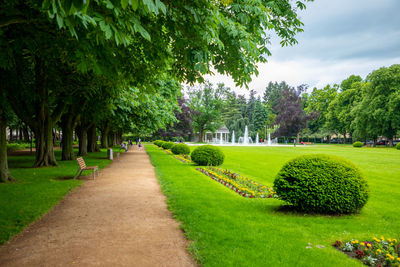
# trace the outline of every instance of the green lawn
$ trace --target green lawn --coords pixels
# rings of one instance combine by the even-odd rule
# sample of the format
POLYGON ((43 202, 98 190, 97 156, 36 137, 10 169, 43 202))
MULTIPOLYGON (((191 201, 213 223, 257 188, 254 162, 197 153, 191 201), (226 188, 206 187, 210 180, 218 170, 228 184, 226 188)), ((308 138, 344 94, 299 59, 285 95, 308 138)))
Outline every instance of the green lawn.
MULTIPOLYGON (((34 160, 34 155, 27 156, 9 156, 9 163, 10 172, 17 182, 0 184, 0 201, 1 205, 0 214, 0 244, 4 243, 20 231, 30 223, 49 211, 55 205, 72 189, 82 184, 82 180, 71 180, 78 168, 76 161, 58 161, 58 167, 32 168, 34 160)), ((104 149, 101 153, 89 153, 89 155, 84 157, 85 161, 88 166, 97 165, 101 169, 108 165, 111 161, 106 159, 106 153, 104 149)), ((55 151, 57 159, 61 159, 61 151, 55 151)), ((91 171, 85 171, 83 175, 90 175, 91 171)))
POLYGON ((350 258, 330 246, 335 240, 345 241, 355 238, 362 240, 371 239, 375 236, 399 238, 400 228, 399 212, 400 194, 400 174, 399 170, 400 152, 394 149, 374 148, 353 148, 349 146, 262 147, 221 147, 226 157, 223 167, 233 170, 267 185, 272 185, 275 176, 285 162, 299 155, 310 153, 323 153, 341 156, 355 163, 365 174, 370 187, 370 199, 360 214, 341 216, 310 215, 280 211, 279 207, 286 203, 273 199, 250 199, 244 198, 195 170, 195 166, 182 163, 154 146, 149 145, 145 147, 150 155, 170 208, 176 218, 181 222, 187 236, 192 242, 190 250, 198 261, 204 266, 362 266, 360 262, 350 258), (305 249, 308 243, 312 244, 313 249, 305 249), (325 245, 321 249, 314 247, 317 245, 325 245))

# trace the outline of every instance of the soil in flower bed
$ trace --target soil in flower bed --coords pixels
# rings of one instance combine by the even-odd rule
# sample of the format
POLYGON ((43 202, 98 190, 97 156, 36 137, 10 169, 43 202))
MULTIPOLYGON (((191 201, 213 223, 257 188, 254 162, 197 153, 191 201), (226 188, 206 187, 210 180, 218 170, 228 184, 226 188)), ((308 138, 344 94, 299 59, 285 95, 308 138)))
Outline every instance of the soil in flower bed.
POLYGON ((400 266, 400 239, 394 239, 381 237, 380 239, 375 238, 371 241, 360 242, 357 240, 352 240, 343 244, 341 241, 337 241, 332 245, 340 251, 346 254, 350 257, 360 259, 365 265, 372 266, 400 266))
POLYGON ((255 198, 272 198, 277 197, 276 193, 271 188, 253 181, 248 178, 239 175, 228 170, 224 170, 219 168, 214 167, 210 167, 204 168, 197 168, 197 170, 203 173, 213 179, 226 186, 239 194, 244 197, 255 198))
POLYGON ((184 163, 192 163, 192 162, 189 156, 187 155, 176 155, 173 157, 179 160, 184 163))

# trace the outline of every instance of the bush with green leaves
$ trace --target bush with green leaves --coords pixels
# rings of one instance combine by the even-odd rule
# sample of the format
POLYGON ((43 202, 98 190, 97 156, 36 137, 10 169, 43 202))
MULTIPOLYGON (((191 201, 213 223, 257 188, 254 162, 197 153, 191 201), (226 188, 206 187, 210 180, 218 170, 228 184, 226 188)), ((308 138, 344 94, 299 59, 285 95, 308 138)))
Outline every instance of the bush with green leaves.
POLYGON ((357 141, 353 143, 353 147, 363 147, 363 143, 359 141, 357 141))
POLYGON ((400 143, 398 143, 397 145, 396 143, 396 147, 395 145, 396 149, 400 150, 400 143))
POLYGON ((334 214, 353 213, 359 211, 366 203, 368 199, 368 185, 363 175, 357 167, 352 163, 343 158, 328 155, 317 154, 313 155, 306 155, 298 157, 286 163, 280 171, 274 181, 274 189, 281 199, 291 204, 297 209, 301 211, 308 212, 325 213, 334 214))
POLYGON ((176 143, 170 142, 163 142, 162 145, 163 148, 166 149, 171 149, 174 145, 176 143))
POLYGON ((156 140, 155 142, 154 140, 154 144, 159 147, 160 147, 163 141, 161 140, 156 140))
POLYGON ((181 154, 186 155, 190 154, 190 147, 188 145, 181 143, 177 144, 175 144, 171 149, 172 153, 177 155, 181 154))
POLYGON ((196 163, 201 166, 217 166, 222 164, 224 160, 224 155, 223 153, 218 147, 210 145, 204 145, 196 148, 195 148, 191 154, 191 159, 196 163))

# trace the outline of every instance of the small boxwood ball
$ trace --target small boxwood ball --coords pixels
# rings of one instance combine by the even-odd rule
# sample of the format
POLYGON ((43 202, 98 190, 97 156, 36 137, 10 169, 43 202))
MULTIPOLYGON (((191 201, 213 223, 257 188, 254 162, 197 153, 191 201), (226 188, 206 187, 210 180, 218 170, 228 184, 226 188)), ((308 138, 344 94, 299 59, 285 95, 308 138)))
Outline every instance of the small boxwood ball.
POLYGON ((190 154, 190 147, 188 145, 181 143, 179 144, 175 144, 171 149, 172 153, 178 155, 178 154, 182 154, 186 155, 190 154))
POLYGON ((196 148, 195 148, 191 154, 191 159, 196 163, 201 166, 217 166, 222 164, 224 160, 224 155, 223 153, 218 147, 210 145, 204 145, 196 148))
POLYGON ((396 149, 400 150, 400 143, 399 143, 397 144, 396 145, 396 149))
POLYGON ((353 147, 363 147, 363 143, 359 141, 357 141, 353 143, 353 147))
POLYGON ((170 142, 164 142, 162 145, 163 148, 166 149, 171 149, 175 144, 176 143, 170 142))
POLYGON ((162 140, 158 142, 158 146, 162 148, 164 143, 166 142, 164 141, 162 141, 162 140))
POLYGON ((317 155, 301 156, 287 162, 279 172, 274 182, 274 190, 278 193, 279 198, 291 204, 297 209, 301 211, 308 212, 336 214, 353 213, 359 211, 366 203, 368 199, 368 188, 367 183, 363 175, 355 165, 343 158, 326 155, 317 155))

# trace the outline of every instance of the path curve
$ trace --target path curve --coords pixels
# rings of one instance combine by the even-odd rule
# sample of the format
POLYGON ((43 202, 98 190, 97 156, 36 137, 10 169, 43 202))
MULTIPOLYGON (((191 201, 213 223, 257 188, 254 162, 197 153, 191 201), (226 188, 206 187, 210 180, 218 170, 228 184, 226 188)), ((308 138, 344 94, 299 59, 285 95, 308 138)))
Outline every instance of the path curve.
POLYGON ((93 180, 88 180, 75 192, 69 195, 49 213, 40 220, 28 227, 19 235, 7 244, 0 247, 0 266, 151 266, 197 266, 186 250, 188 242, 184 237, 183 233, 167 208, 165 197, 162 193, 155 175, 154 169, 146 152, 133 149, 101 171, 100 176, 93 180))

